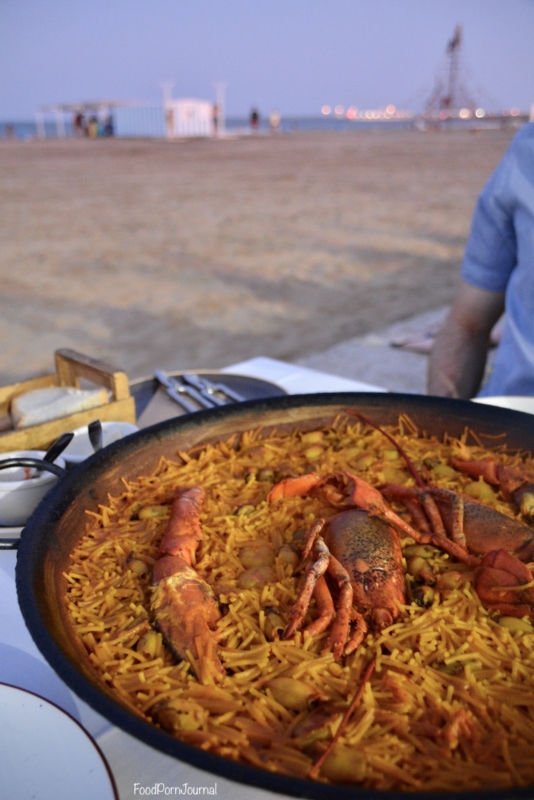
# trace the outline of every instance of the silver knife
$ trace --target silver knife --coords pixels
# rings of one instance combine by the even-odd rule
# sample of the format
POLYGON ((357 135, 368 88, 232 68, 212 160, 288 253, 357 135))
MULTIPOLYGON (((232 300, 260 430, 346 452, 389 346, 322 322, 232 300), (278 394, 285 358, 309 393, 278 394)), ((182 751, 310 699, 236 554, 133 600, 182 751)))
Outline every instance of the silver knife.
POLYGON ((191 413, 197 412, 200 408, 188 399, 189 397, 196 401, 201 409, 213 408, 215 403, 202 397, 194 388, 184 385, 161 370, 155 370, 154 375, 159 382, 165 387, 168 395, 186 410, 191 413))
POLYGON ((203 392, 207 394, 210 399, 220 405, 226 404, 216 397, 215 392, 219 392, 235 402, 243 402, 247 399, 236 391, 232 389, 222 382, 214 383, 202 377, 188 373, 184 373, 182 377, 186 381, 199 388, 202 386, 203 392))

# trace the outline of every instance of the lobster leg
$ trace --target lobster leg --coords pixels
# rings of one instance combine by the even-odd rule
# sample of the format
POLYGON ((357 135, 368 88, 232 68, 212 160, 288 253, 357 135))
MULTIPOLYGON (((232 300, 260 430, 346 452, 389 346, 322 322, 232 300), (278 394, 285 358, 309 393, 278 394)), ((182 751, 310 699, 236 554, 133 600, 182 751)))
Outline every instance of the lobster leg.
POLYGON ((343 654, 346 641, 348 636, 350 621, 352 614, 353 591, 349 574, 337 559, 330 555, 328 572, 337 583, 339 588, 339 596, 336 608, 336 616, 330 631, 329 637, 323 650, 327 651, 332 650, 336 661, 340 659, 343 654))
MULTIPOLYGON (((413 520, 417 530, 424 534, 428 534, 431 533, 431 529, 428 520, 420 506, 419 503, 412 499, 408 498, 403 499, 403 503, 413 520)), ((384 490, 384 494, 388 495, 384 490)))
MULTIPOLYGON (((456 542, 465 549, 467 549, 467 543, 464 528, 464 524, 465 506, 464 499, 461 495, 445 490, 431 489, 432 496, 445 498, 450 504, 451 510, 450 533, 452 540, 456 542)), ((445 529, 443 530, 446 536, 445 529)))
POLYGON ((427 493, 415 488, 394 484, 387 484, 381 487, 382 494, 387 498, 393 500, 401 500, 413 519, 417 530, 423 534, 429 534, 432 532, 439 535, 445 535, 445 533, 439 512, 431 496, 427 493), (419 502, 422 501, 426 512, 426 516, 419 502))
POLYGON ((357 476, 347 473, 353 484, 352 500, 358 507, 366 510, 370 515, 374 515, 391 524, 421 544, 431 544, 443 550, 460 561, 470 566, 478 566, 480 560, 476 557, 469 554, 462 546, 443 535, 432 532, 424 534, 416 530, 401 518, 388 506, 381 493, 365 481, 357 476))
POLYGON ((319 617, 306 627, 305 631, 311 636, 316 636, 323 632, 327 629, 335 615, 335 608, 330 591, 324 576, 318 579, 313 592, 313 596, 316 602, 319 617))
MULTIPOLYGON (((446 537, 447 533, 440 513, 433 496, 440 490, 424 490, 392 484, 386 484, 382 489, 383 494, 390 499, 401 500, 412 517, 420 533, 425 534, 433 532, 437 536, 446 537), (423 505, 425 516, 418 501, 423 505)), ((451 495, 450 499, 452 507, 451 539, 467 552, 467 543, 465 538, 463 521, 464 515, 464 501, 460 495, 451 495)))
POLYGON ((307 612, 312 594, 319 603, 319 617, 304 630, 314 636, 327 628, 333 617, 333 606, 329 591, 323 576, 326 570, 336 582, 339 589, 339 596, 335 611, 335 617, 324 651, 332 650, 337 661, 342 656, 345 643, 347 639, 352 611, 353 591, 349 574, 337 559, 332 556, 321 535, 320 535, 326 524, 325 520, 321 519, 316 521, 307 534, 307 542, 304 554, 306 558, 312 549, 317 558, 309 563, 303 587, 289 614, 290 621, 284 634, 284 638, 288 638, 298 630, 307 612))
MULTIPOLYGON (((432 496, 428 491, 421 491, 420 498, 431 525, 432 530, 435 535, 442 536, 446 536, 446 533, 441 516, 432 496)), ((465 549, 465 541, 463 545, 465 549)))
POLYGON ((362 642, 367 632, 368 627, 362 614, 353 609, 352 612, 352 619, 355 623, 352 634, 344 649, 344 654, 348 655, 356 650, 362 642))
POLYGON ((315 561, 310 561, 307 568, 304 584, 296 601, 289 612, 289 623, 284 633, 285 640, 293 635, 300 627, 308 609, 310 601, 317 583, 327 570, 330 556, 328 548, 320 535, 326 524, 326 520, 320 519, 315 522, 306 535, 307 543, 305 550, 305 557, 313 549, 317 556, 315 561))

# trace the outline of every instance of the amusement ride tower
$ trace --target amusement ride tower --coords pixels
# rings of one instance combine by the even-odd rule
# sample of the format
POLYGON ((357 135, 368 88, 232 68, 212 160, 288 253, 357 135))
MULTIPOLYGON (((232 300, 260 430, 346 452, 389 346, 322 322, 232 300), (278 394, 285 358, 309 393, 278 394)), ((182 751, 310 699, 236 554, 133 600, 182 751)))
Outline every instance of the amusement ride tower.
POLYGON ((447 43, 446 54, 446 60, 438 72, 432 92, 425 105, 424 116, 438 117, 442 119, 457 115, 461 110, 467 110, 472 113, 476 110, 477 105, 467 89, 466 70, 463 63, 461 47, 462 43, 462 27, 457 24, 452 39, 447 43))

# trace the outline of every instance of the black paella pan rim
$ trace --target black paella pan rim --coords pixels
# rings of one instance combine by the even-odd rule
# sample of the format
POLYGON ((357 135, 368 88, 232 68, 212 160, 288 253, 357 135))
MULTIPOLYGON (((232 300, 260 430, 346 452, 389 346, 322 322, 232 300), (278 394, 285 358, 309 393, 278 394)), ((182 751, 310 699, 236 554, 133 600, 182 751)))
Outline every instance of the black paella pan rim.
POLYGON ((121 476, 132 477, 154 467, 160 454, 176 454, 177 445, 172 442, 178 437, 180 450, 204 440, 215 441, 235 430, 243 430, 263 423, 279 427, 285 424, 305 425, 307 419, 332 419, 333 414, 347 407, 357 410, 381 424, 394 424, 400 414, 407 413, 421 429, 440 436, 445 432, 458 437, 467 426, 490 438, 505 433, 510 448, 534 451, 534 416, 475 403, 422 396, 374 393, 329 393, 323 394, 285 396, 236 404, 173 419, 132 434, 90 457, 54 486, 34 512, 23 533, 17 559, 16 581, 19 604, 27 626, 37 646, 55 671, 78 696, 115 725, 159 751, 226 779, 287 795, 324 800, 378 800, 382 798, 403 797, 424 800, 521 800, 533 797, 533 787, 520 787, 449 792, 393 792, 322 783, 276 774, 229 760, 184 743, 144 720, 118 703, 109 691, 98 685, 82 646, 74 637, 66 615, 63 572, 68 562, 70 553, 83 531, 83 510, 105 502, 108 491, 119 488, 121 476))

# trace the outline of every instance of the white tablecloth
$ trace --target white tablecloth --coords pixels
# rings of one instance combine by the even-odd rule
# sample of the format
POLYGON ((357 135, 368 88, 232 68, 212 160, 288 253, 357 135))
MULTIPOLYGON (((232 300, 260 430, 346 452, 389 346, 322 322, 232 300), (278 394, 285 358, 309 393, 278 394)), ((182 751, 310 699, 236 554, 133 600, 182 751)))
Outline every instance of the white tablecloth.
POLYGON ((257 357, 252 359, 226 367, 222 372, 245 375, 268 380, 280 386, 290 394, 302 394, 328 392, 386 392, 387 390, 382 387, 364 382, 349 379, 302 367, 286 362, 266 357, 257 357))
MULTIPOLYGON (((173 758, 163 755, 114 727, 77 697, 60 679, 40 654, 26 627, 18 606, 15 585, 16 550, 0 550, 0 681, 27 689, 55 703, 76 718, 96 740, 106 757, 115 779, 121 800, 139 797, 142 788, 159 786, 161 795, 167 787, 197 787, 216 788, 216 796, 224 800, 259 800, 280 797, 269 792, 232 782, 194 768, 173 758)), ((227 367, 225 371, 271 380, 284 388, 291 394, 337 391, 386 391, 380 387, 325 374, 273 359, 260 357, 227 367)))

